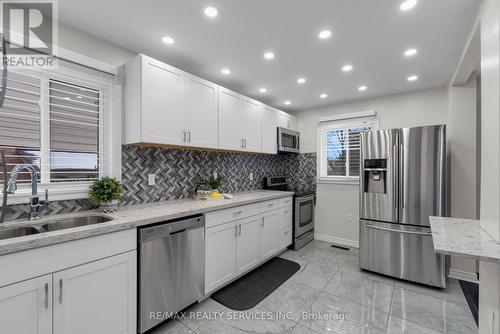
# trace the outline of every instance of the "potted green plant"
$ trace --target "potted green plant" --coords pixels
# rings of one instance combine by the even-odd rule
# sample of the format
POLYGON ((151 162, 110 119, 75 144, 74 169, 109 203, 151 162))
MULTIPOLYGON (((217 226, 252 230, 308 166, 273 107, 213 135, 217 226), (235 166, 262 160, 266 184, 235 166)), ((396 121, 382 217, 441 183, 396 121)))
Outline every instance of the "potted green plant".
POLYGON ((212 192, 211 196, 214 197, 220 197, 220 188, 224 182, 223 178, 220 176, 216 176, 218 177, 211 177, 208 181, 208 183, 212 192))
POLYGON ((123 194, 123 186, 116 178, 104 177, 97 180, 90 186, 89 191, 89 196, 93 203, 94 203, 100 207, 101 213, 113 213, 117 211, 117 206, 118 200, 122 198, 123 194))

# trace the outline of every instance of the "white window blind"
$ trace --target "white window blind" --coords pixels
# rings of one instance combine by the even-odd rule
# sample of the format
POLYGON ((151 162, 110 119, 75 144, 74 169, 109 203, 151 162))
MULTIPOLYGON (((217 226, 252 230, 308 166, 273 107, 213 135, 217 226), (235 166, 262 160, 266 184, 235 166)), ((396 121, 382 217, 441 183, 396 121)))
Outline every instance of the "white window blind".
POLYGON ((325 122, 321 122, 319 126, 318 161, 318 179, 325 181, 352 181, 357 182, 359 178, 360 168, 360 136, 361 132, 372 130, 376 127, 376 117, 364 117, 346 120, 338 120, 325 122))

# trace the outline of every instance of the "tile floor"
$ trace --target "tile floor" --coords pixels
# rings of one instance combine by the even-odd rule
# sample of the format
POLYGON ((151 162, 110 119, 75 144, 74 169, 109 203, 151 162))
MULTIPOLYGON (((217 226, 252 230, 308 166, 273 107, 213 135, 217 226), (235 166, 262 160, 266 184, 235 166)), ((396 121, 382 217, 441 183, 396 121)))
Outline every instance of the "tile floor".
POLYGON ((257 333, 280 333, 303 334, 332 333, 395 334, 432 334, 439 333, 470 334, 477 333, 477 327, 458 282, 451 278, 447 290, 431 288, 359 270, 357 249, 346 251, 330 247, 329 243, 314 241, 298 251, 287 251, 279 256, 300 263, 301 270, 254 308, 243 313, 230 310, 209 298, 187 311, 186 319, 173 320, 153 334, 205 334, 226 333, 230 334, 257 333), (208 314, 212 319, 205 319, 208 314))

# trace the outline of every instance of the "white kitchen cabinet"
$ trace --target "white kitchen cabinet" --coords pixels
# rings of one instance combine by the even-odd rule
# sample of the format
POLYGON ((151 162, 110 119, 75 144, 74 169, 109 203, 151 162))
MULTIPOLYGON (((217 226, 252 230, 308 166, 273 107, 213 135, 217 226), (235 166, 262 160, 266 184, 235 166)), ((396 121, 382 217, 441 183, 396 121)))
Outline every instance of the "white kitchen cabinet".
POLYGON ((243 147, 245 151, 254 152, 262 152, 262 129, 263 107, 261 103, 251 99, 243 98, 242 103, 242 107, 243 121, 242 125, 243 141, 243 147))
POLYGON ((264 153, 277 154, 277 110, 271 107, 264 106, 263 110, 262 123, 262 152, 264 153))
POLYGON ((237 227, 236 222, 230 222, 220 225, 205 229, 205 293, 212 291, 227 282, 236 277, 236 257, 237 251, 236 247, 237 227))
POLYGON ((186 126, 187 136, 186 140, 188 146, 207 148, 218 148, 218 86, 213 83, 188 74, 186 84, 187 88, 186 111, 186 126))
POLYGON ((282 111, 278 111, 278 127, 286 128, 292 130, 296 130, 296 117, 282 111))
POLYGON ((219 88, 219 148, 231 150, 243 150, 243 135, 242 133, 243 121, 242 98, 239 94, 223 88, 219 88))
POLYGON ((260 228, 259 221, 260 223, 259 215, 236 221, 238 231, 237 242, 237 276, 256 266, 259 262, 260 258, 260 228))
POLYGON ((10 285, 0 288, 0 332, 7 334, 52 334, 52 274, 43 276, 10 285))
POLYGON ((289 246, 292 242, 292 229, 291 227, 287 227, 279 230, 279 249, 282 250, 289 246))
POLYGON ((54 274, 53 278, 54 304, 54 334, 86 334, 90 333, 97 334, 132 334, 136 332, 135 323, 135 306, 136 298, 135 294, 136 278, 136 252, 133 251, 65 270, 54 274))
POLYGON ((291 227, 292 221, 292 208, 291 206, 289 207, 285 207, 281 208, 278 210, 279 216, 278 221, 279 219, 279 228, 286 228, 291 227))
POLYGON ((261 259, 266 259, 270 257, 275 254, 278 250, 278 210, 267 212, 261 215, 260 241, 260 255, 261 259))
POLYGON ((125 135, 126 143, 148 143, 178 145, 183 145, 186 121, 186 74, 182 71, 166 64, 144 55, 140 55, 127 65, 127 82, 125 112, 126 131, 125 135))

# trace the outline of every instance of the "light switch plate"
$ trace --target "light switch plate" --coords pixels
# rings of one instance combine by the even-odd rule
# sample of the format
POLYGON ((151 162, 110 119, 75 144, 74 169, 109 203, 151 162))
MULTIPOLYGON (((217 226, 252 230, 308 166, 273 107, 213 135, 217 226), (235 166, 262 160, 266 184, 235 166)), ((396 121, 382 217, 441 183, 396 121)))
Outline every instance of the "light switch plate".
POLYGON ((217 172, 213 172, 213 178, 216 179, 217 177, 217 172))
POLYGON ((250 172, 249 178, 251 182, 254 178, 253 172, 250 172))
POLYGON ((155 174, 148 174, 148 185, 150 186, 155 185, 155 174))

